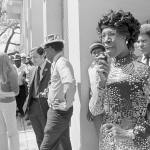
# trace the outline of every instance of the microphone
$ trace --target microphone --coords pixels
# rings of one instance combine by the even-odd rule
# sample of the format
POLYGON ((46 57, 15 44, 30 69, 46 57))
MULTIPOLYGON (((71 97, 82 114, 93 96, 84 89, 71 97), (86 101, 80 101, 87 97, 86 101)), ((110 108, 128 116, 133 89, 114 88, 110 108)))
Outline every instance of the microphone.
MULTIPOLYGON (((103 60, 107 63, 109 63, 109 59, 108 61, 109 57, 108 54, 106 52, 102 52, 104 53, 101 53, 97 56, 96 61, 98 64, 99 66, 100 62, 99 64, 100 60, 103 60)), ((98 71, 100 78, 100 80, 105 81, 107 80, 107 73, 106 72, 100 73, 98 71)))

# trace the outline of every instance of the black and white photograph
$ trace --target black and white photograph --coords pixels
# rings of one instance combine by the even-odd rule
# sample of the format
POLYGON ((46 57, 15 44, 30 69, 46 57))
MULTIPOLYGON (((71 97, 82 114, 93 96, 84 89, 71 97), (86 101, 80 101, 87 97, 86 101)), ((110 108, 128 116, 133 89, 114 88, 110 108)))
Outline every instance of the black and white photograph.
POLYGON ((150 8, 150 0, 84 0, 0 0, 0 150, 150 150, 150 8))

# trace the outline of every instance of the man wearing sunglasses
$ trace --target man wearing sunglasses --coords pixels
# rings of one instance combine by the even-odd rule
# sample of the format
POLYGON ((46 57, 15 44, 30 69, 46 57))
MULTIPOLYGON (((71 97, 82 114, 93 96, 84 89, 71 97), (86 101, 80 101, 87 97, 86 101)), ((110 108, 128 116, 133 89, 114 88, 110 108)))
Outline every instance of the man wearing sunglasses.
POLYGON ((44 47, 46 54, 47 59, 51 61, 52 65, 51 66, 51 83, 49 86, 48 99, 49 109, 47 115, 47 121, 45 129, 43 142, 42 142, 40 150, 59 150, 60 146, 64 150, 72 150, 70 139, 69 131, 71 118, 73 111, 73 105, 74 97, 76 89, 75 83, 74 72, 71 64, 63 55, 64 41, 60 39, 61 38, 57 35, 52 35, 48 36, 47 41, 44 46, 44 47))

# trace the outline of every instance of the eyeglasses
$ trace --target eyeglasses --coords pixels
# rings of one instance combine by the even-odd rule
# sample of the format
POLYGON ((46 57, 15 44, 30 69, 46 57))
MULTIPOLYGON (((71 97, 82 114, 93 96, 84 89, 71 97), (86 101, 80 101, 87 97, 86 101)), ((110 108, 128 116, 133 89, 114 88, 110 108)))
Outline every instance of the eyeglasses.
POLYGON ((47 44, 44 46, 44 50, 48 49, 50 46, 51 45, 47 44))

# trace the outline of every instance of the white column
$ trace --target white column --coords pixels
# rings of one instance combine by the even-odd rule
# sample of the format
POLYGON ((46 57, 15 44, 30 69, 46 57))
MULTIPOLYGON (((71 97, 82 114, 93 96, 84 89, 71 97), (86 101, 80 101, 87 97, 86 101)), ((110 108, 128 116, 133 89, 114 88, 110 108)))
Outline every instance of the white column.
POLYGON ((23 0, 21 5, 21 9, 20 16, 21 16, 20 21, 20 52, 25 52, 24 47, 25 49, 26 44, 25 43, 25 26, 24 22, 25 18, 25 12, 24 14, 25 10, 25 5, 24 0, 23 0))
POLYGON ((33 0, 26 0, 28 1, 27 12, 28 13, 27 16, 27 20, 26 25, 27 23, 26 27, 27 25, 27 29, 28 41, 28 54, 32 48, 32 32, 31 19, 32 19, 31 14, 31 1, 33 0))
POLYGON ((43 31, 43 0, 32 0, 30 1, 31 3, 31 9, 30 14, 31 22, 31 26, 30 28, 32 32, 32 47, 34 47, 38 46, 42 44, 44 40, 43 31))
POLYGON ((63 22, 63 33, 65 41, 65 56, 69 58, 70 61, 73 66, 74 71, 77 84, 77 91, 75 96, 74 109, 72 118, 71 123, 71 131, 70 133, 73 150, 77 150, 81 149, 82 150, 82 143, 81 122, 81 116, 82 110, 80 109, 81 107, 81 71, 80 66, 81 68, 80 59, 80 55, 79 28, 79 15, 78 4, 78 0, 64 0, 63 9, 64 10, 63 15, 64 13, 63 22))
POLYGON ((46 0, 43 0, 43 34, 44 38, 43 36, 44 40, 45 41, 47 34, 47 12, 46 7, 47 9, 47 4, 46 0))
POLYGON ((26 54, 28 53, 28 48, 27 50, 28 45, 28 41, 27 26, 27 14, 28 14, 27 10, 28 6, 27 8, 28 4, 27 6, 28 1, 27 0, 23 0, 23 7, 21 15, 22 16, 21 19, 21 47, 26 54))
POLYGON ((23 41, 22 41, 23 43, 23 47, 26 54, 29 54, 32 47, 32 40, 31 36, 32 38, 31 23, 32 23, 31 20, 31 14, 30 16, 31 12, 31 0, 23 0, 23 12, 22 16, 23 14, 22 22, 21 20, 23 27, 23 32, 20 34, 22 34, 21 36, 23 37, 23 41))
POLYGON ((46 10, 47 14, 46 12, 47 16, 47 32, 48 36, 50 34, 61 34, 62 36, 63 31, 62 26, 63 22, 62 24, 62 4, 63 0, 46 0, 46 10))

